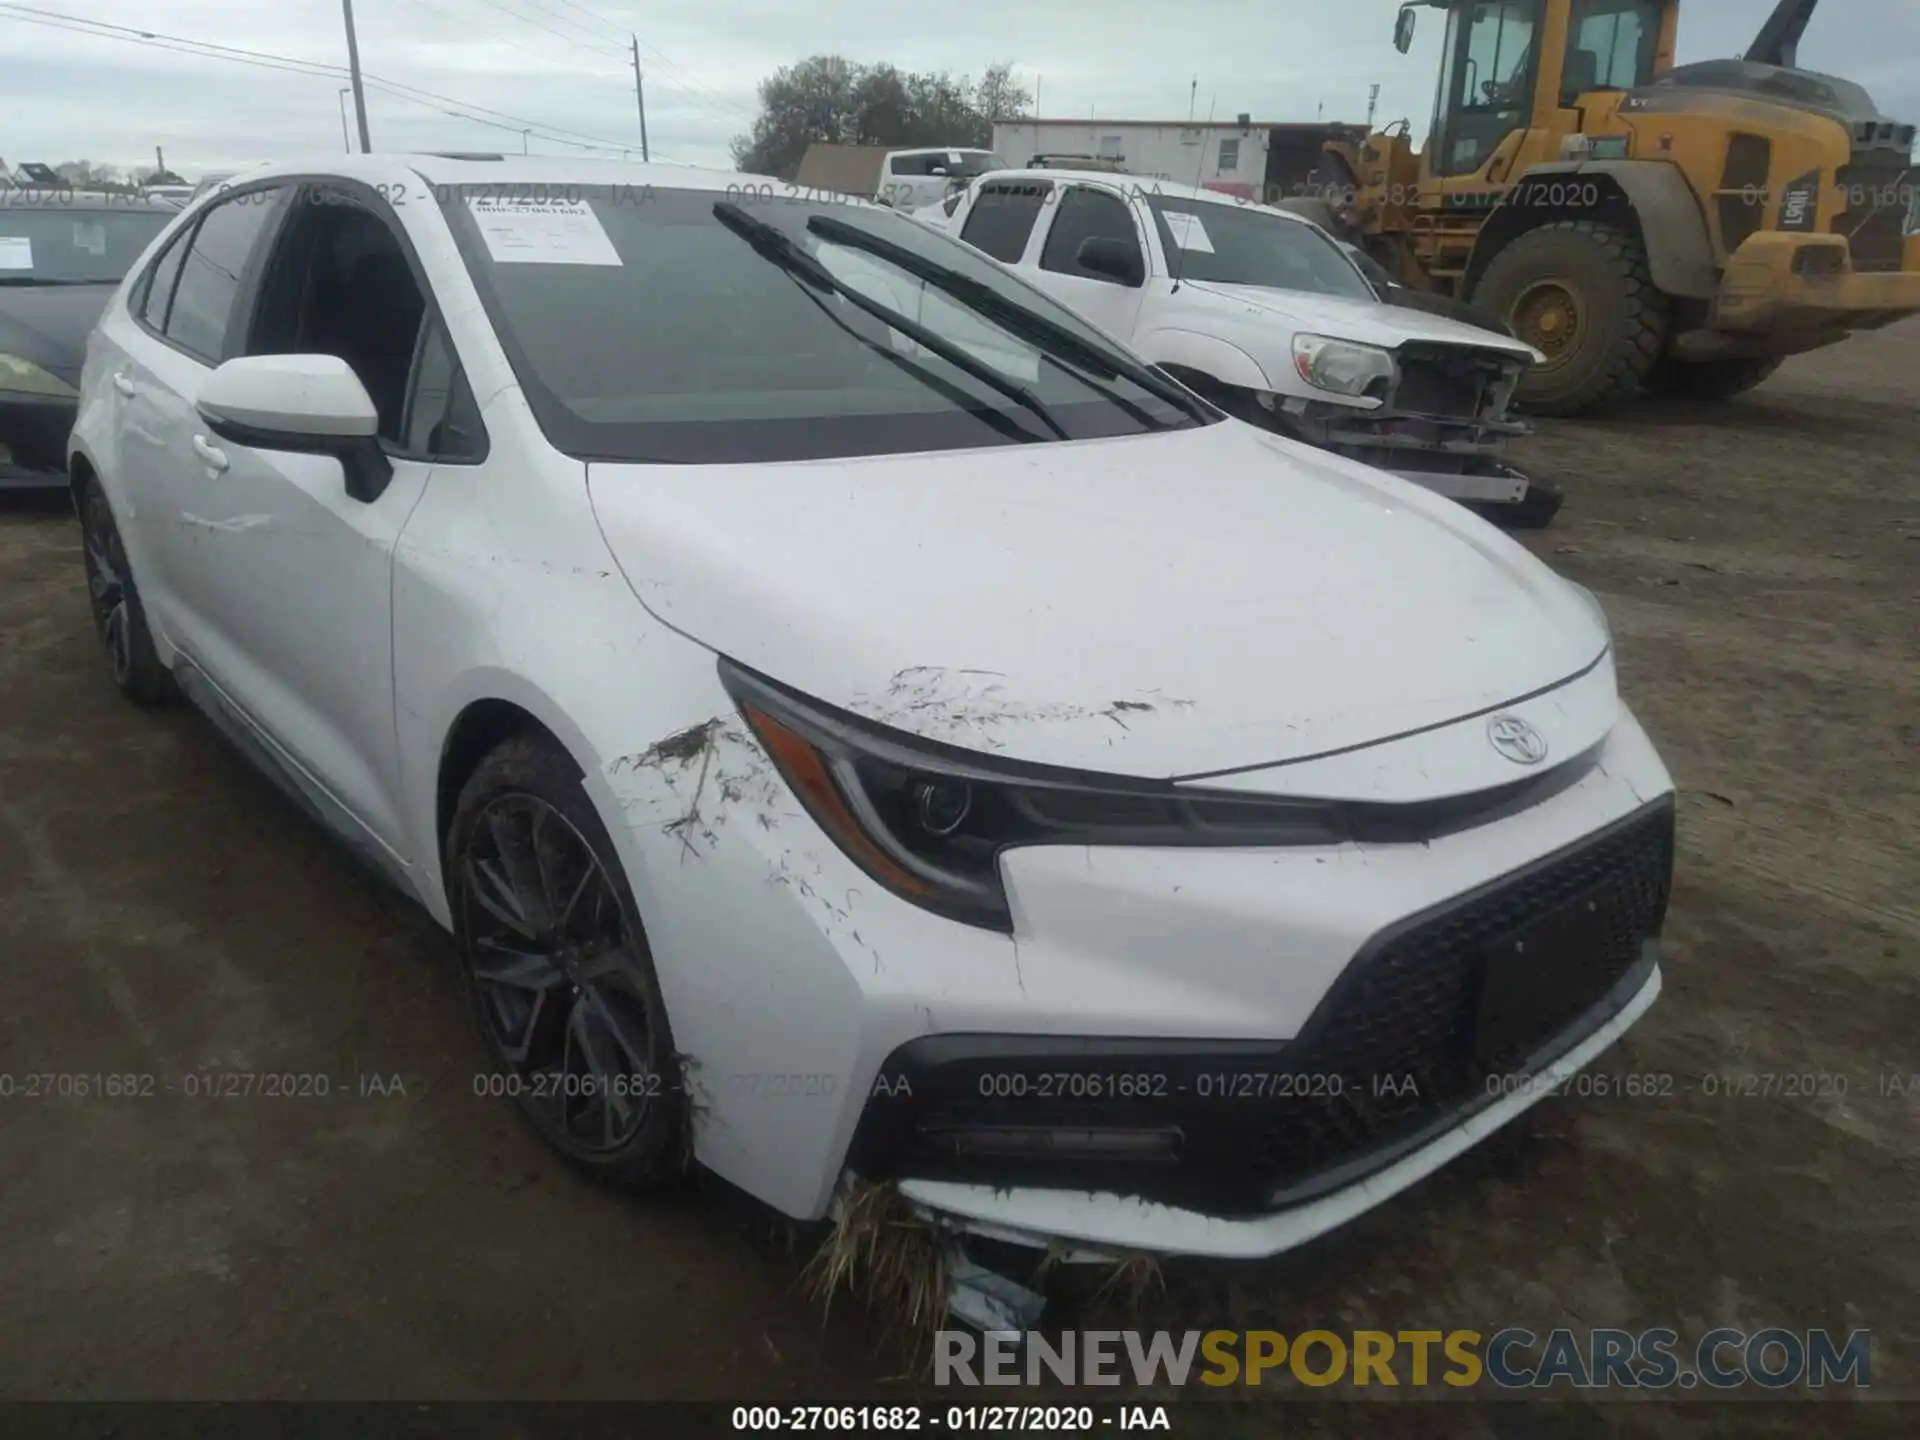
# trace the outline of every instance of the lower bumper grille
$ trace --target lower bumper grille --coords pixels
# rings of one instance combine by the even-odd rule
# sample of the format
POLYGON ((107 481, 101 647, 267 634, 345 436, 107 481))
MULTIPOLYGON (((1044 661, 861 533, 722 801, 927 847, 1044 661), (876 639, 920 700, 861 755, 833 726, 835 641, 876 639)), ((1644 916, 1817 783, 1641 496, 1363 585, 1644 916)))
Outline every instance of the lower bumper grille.
POLYGON ((1604 1023, 1640 986, 1667 903, 1673 858, 1673 810, 1665 801, 1576 846, 1393 928, 1364 947, 1291 1043, 959 1035, 927 1036, 897 1050, 876 1080, 847 1162, 863 1176, 947 1179, 1005 1186, 1111 1190, 1221 1215, 1256 1213, 1309 1199, 1379 1168, 1502 1093, 1501 1076, 1536 1071, 1604 1023))

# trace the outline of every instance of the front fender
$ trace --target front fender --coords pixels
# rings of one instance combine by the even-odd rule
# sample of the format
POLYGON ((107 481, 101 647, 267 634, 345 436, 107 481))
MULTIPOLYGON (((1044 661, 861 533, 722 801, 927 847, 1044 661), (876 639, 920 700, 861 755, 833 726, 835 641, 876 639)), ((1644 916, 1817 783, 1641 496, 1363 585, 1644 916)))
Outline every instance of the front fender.
POLYGON ((1203 374, 1224 385, 1265 392, 1276 390, 1273 379, 1245 350, 1215 336, 1188 330, 1165 328, 1137 338, 1134 347, 1151 363, 1185 369, 1203 374))

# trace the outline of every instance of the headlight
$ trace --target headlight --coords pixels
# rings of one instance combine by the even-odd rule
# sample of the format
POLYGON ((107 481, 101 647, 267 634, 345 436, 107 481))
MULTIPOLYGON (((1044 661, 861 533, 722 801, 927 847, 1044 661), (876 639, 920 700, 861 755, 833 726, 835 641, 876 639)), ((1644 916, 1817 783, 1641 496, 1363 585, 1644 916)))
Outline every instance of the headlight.
POLYGON ((1114 777, 994 759, 890 730, 806 699, 722 659, 719 674, 766 751, 815 821, 858 866, 897 896, 954 920, 1008 932, 1014 927, 998 864, 1001 851, 1020 845, 1262 846, 1335 844, 1354 835, 1354 807, 1203 791, 1167 782, 1114 777))
POLYGON ((1395 362, 1390 352, 1375 347, 1313 334, 1299 334, 1292 341, 1295 367, 1302 380, 1318 389, 1349 396, 1366 396, 1378 384, 1383 392, 1377 398, 1385 398, 1384 389, 1391 386, 1397 374, 1395 362))
POLYGON ((59 398, 77 398, 78 392, 73 386, 38 365, 15 356, 0 354, 0 390, 59 398))

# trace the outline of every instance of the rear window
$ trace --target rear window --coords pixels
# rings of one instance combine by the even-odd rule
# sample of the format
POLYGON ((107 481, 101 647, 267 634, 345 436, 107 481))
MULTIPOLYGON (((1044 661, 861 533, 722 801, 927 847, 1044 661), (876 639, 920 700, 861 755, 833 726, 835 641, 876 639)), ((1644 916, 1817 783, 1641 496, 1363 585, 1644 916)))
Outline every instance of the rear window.
POLYGON ((956 448, 1140 433, 1203 422, 1124 373, 1141 364, 1069 312, 947 236, 883 208, 852 203, 769 203, 713 190, 614 191, 604 187, 576 187, 556 203, 477 200, 449 207, 449 219, 504 348, 543 430, 557 449, 584 458, 670 463, 759 461, 956 448), (899 249, 939 276, 970 282, 1064 332, 1078 348, 1023 337, 905 268, 808 228, 815 219, 845 224, 899 249), (941 355, 833 289, 818 289, 785 269, 715 217, 715 204, 724 202, 763 222, 866 301, 931 333, 942 348, 957 346, 965 364, 941 355))
POLYGON ((1050 182, 991 182, 981 186, 961 230, 961 239, 1003 263, 1016 264, 1021 260, 1033 228, 1052 193, 1050 182))
POLYGON ((122 279, 150 242, 179 212, 131 204, 123 207, 80 205, 66 192, 50 192, 40 197, 23 191, 0 199, 0 283, 115 283, 122 279))

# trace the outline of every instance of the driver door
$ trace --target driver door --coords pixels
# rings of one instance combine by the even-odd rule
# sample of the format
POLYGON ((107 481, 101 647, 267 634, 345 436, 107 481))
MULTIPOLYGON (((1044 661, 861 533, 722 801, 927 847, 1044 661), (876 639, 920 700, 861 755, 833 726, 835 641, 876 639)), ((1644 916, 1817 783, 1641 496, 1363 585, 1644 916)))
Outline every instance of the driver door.
POLYGON ((197 659, 233 705, 269 739, 328 822, 386 862, 409 862, 400 815, 391 622, 392 560, 395 545, 448 440, 442 421, 451 399, 470 399, 404 232, 381 198, 343 188, 309 186, 290 211, 251 295, 237 355, 327 353, 352 365, 380 414, 380 441, 392 464, 391 479, 379 493, 363 500, 348 494, 342 464, 335 457, 256 448, 220 438, 200 421, 195 449, 208 458, 209 474, 193 521, 205 563, 196 584, 204 613, 217 618, 197 659))
POLYGON ((1479 3, 1457 5, 1450 12, 1435 119, 1429 146, 1432 173, 1437 176, 1462 176, 1480 173, 1510 134, 1530 126, 1537 75, 1542 0, 1483 0, 1479 3))
POLYGON ((1125 343, 1130 343, 1139 318, 1148 270, 1147 247, 1135 206, 1116 192, 1100 185, 1074 184, 1063 186, 1040 243, 1037 269, 1026 271, 1026 277, 1084 318, 1125 343), (1109 238, 1131 248, 1138 259, 1137 283, 1128 283, 1082 266, 1077 258, 1080 245, 1092 238, 1109 238))

